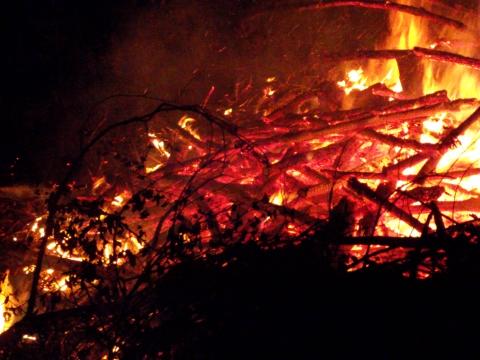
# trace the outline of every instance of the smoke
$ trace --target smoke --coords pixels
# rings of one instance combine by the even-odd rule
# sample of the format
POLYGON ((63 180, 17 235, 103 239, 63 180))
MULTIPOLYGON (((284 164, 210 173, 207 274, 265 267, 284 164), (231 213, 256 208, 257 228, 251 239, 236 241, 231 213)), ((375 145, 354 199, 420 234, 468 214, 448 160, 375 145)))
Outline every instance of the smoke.
MULTIPOLYGON (((324 77, 320 53, 360 47, 362 41, 367 45, 385 29, 386 14, 372 13, 366 28, 364 13, 356 9, 348 9, 307 13, 283 9, 285 2, 243 0, 229 1, 185 0, 144 2, 124 0, 102 2, 86 1, 74 8, 61 2, 49 3, 47 10, 36 2, 37 10, 31 10, 31 24, 26 24, 27 33, 22 40, 25 49, 33 47, 35 51, 22 50, 13 56, 11 65, 20 58, 24 68, 32 70, 13 77, 11 83, 20 88, 22 83, 32 91, 28 100, 18 93, 12 94, 11 121, 16 122, 7 151, 3 153, 9 166, 13 163, 8 179, 14 182, 56 180, 74 154, 78 152, 84 131, 145 111, 153 106, 152 102, 133 98, 117 97, 97 106, 101 100, 119 94, 143 94, 181 103, 202 103, 212 87, 216 87, 208 104, 213 105, 233 90, 237 81, 252 81, 255 86, 271 75, 284 80, 306 70, 311 77, 324 77), (273 6, 276 10, 262 11, 273 6)), ((12 34, 15 28, 12 21, 12 34)), ((13 40, 13 46, 19 45, 13 40)))

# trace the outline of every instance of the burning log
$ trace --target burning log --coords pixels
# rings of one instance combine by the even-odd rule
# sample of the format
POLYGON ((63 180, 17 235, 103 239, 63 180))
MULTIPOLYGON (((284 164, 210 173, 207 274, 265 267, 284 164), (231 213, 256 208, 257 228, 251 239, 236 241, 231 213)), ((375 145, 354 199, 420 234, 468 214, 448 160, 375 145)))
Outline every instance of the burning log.
MULTIPOLYGON (((404 111, 411 110, 425 106, 435 105, 450 102, 446 91, 439 91, 434 93, 419 97, 414 99, 406 98, 387 105, 376 107, 369 107, 343 111, 339 111, 328 113, 313 113, 321 119, 330 123, 340 122, 371 117, 377 115, 386 115, 404 111)), ((374 87, 371 92, 375 92, 374 87)))
MULTIPOLYGON (((339 179, 349 178, 353 177, 358 179, 367 180, 385 180, 386 177, 384 173, 367 172, 357 171, 345 171, 325 169, 324 168, 323 172, 329 174, 333 177, 334 176, 339 179)), ((398 179, 408 181, 414 178, 411 176, 399 174, 398 179)))
POLYGON ((415 165, 429 158, 430 156, 429 154, 419 153, 393 164, 389 166, 384 168, 382 172, 384 173, 386 177, 398 177, 402 171, 415 165))
POLYGON ((396 61, 399 69, 400 75, 400 80, 402 84, 404 93, 414 96, 421 96, 423 93, 423 89, 417 85, 422 83, 424 76, 424 71, 422 61, 418 57, 413 54, 409 54, 408 56, 396 58, 396 61))
POLYGON ((384 134, 377 132, 372 129, 366 129, 360 132, 360 136, 364 136, 365 138, 374 139, 389 145, 396 146, 403 148, 407 148, 427 153, 432 153, 435 149, 435 145, 427 143, 421 143, 415 140, 409 139, 400 139, 394 136, 384 134))
POLYGON ((475 69, 480 71, 480 60, 448 52, 425 48, 415 47, 413 50, 413 54, 416 56, 425 58, 430 59, 436 61, 464 65, 475 69))
POLYGON ((474 106, 479 102, 475 99, 461 99, 448 102, 414 109, 389 114, 372 116, 367 118, 342 122, 331 126, 319 129, 306 130, 288 133, 282 136, 258 141, 254 144, 257 146, 267 145, 277 141, 288 142, 295 142, 308 141, 330 135, 355 132, 368 128, 372 128, 382 126, 386 124, 392 125, 407 121, 414 121, 423 118, 427 118, 441 112, 457 112, 466 107, 474 106))
POLYGON ((425 18, 436 23, 448 25, 460 30, 464 30, 468 27, 460 21, 444 16, 433 13, 421 7, 417 7, 409 5, 405 5, 390 1, 346 0, 326 0, 328 1, 316 2, 305 2, 298 4, 293 4, 288 6, 270 8, 259 12, 256 12, 253 17, 268 13, 274 10, 285 10, 294 9, 300 11, 316 11, 330 8, 349 7, 363 8, 368 9, 400 12, 409 14, 418 17, 425 18))
POLYGON ((422 232, 424 228, 423 224, 415 218, 398 207, 394 203, 389 202, 388 198, 381 196, 377 194, 366 185, 361 183, 355 178, 350 178, 348 182, 349 188, 353 190, 356 194, 366 198, 366 199, 379 206, 386 209, 389 212, 403 221, 410 225, 415 229, 420 232, 422 232))
POLYGON ((478 70, 480 69, 480 60, 448 52, 419 47, 415 47, 410 50, 358 50, 352 53, 344 54, 345 53, 327 54, 322 55, 322 58, 333 61, 367 60, 375 59, 379 60, 400 59, 404 59, 410 56, 429 59, 435 61, 463 65, 478 70))
MULTIPOLYGON (((440 211, 447 212, 453 211, 458 212, 464 212, 472 214, 478 213, 480 210, 480 200, 477 196, 476 198, 472 198, 467 200, 447 201, 440 201, 436 203, 440 211)), ((408 208, 414 213, 420 213, 425 211, 425 206, 418 205, 414 205, 408 208)), ((470 218, 476 218, 473 214, 470 218)))
POLYGON ((389 251, 393 248, 418 248, 416 247, 425 248, 443 248, 447 246, 446 242, 435 238, 429 239, 421 239, 417 237, 408 237, 374 236, 356 236, 354 237, 344 237, 338 241, 343 245, 369 245, 386 246, 390 248, 389 251))

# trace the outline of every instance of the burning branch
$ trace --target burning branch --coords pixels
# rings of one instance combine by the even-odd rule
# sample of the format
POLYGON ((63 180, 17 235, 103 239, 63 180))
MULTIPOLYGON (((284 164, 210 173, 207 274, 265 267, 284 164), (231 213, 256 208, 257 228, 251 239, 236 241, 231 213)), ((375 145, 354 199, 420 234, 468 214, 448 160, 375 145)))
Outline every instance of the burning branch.
POLYGON ((396 11, 406 13, 411 15, 425 18, 438 23, 448 24, 458 29, 465 29, 466 25, 459 21, 440 15, 431 12, 421 7, 416 7, 397 3, 390 1, 366 1, 358 0, 356 1, 328 0, 326 1, 291 6, 302 11, 309 10, 319 10, 338 7, 356 7, 388 11, 396 11))
POLYGON ((421 182, 425 179, 425 175, 433 171, 436 167, 441 157, 450 149, 456 144, 458 137, 466 131, 470 127, 479 120, 480 116, 480 107, 475 112, 458 126, 448 133, 442 140, 438 145, 435 153, 427 162, 422 168, 419 172, 416 180, 421 182))
POLYGON ((295 132, 291 132, 281 136, 258 141, 254 144, 257 146, 267 145, 277 141, 294 142, 308 141, 324 137, 330 135, 355 132, 368 128, 373 128, 383 126, 386 124, 393 125, 407 121, 416 121, 423 118, 427 118, 441 112, 457 112, 467 107, 474 106, 479 102, 475 99, 460 99, 445 103, 441 103, 436 105, 426 106, 419 108, 382 115, 377 115, 361 119, 342 122, 334 125, 318 129, 312 129, 295 132))
POLYGON ((380 196, 374 191, 370 189, 367 185, 360 183, 356 178, 351 178, 348 182, 349 188, 353 190, 357 194, 364 197, 368 200, 395 215, 396 217, 410 225, 419 232, 423 232, 424 225, 419 221, 415 218, 398 207, 394 204, 388 201, 388 198, 380 196))
POLYGON ((441 62, 458 64, 467 66, 475 69, 480 70, 480 60, 448 52, 418 47, 413 48, 413 54, 418 57, 421 57, 441 62))
POLYGON ((410 56, 429 59, 435 61, 463 65, 478 70, 480 69, 480 59, 472 58, 448 52, 419 47, 415 47, 411 50, 358 50, 352 53, 344 54, 346 53, 326 54, 322 56, 325 59, 334 61, 367 60, 375 59, 379 60, 400 59, 410 56))
POLYGON ((306 2, 298 4, 294 4, 287 6, 270 8, 256 13, 253 15, 254 17, 268 13, 274 10, 288 10, 292 9, 302 11, 316 11, 330 8, 349 7, 363 8, 368 9, 400 12, 427 19, 436 23, 448 25, 460 30, 464 30, 468 27, 460 21, 444 16, 433 13, 422 7, 418 7, 396 3, 391 1, 366 1, 358 0, 354 1, 344 0, 327 0, 320 2, 306 2))

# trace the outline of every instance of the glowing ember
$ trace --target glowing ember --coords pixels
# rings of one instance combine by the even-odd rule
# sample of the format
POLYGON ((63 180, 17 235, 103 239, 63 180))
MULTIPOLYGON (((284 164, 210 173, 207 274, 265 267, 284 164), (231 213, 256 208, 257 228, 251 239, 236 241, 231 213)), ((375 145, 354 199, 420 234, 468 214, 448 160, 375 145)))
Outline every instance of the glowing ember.
POLYGON ((112 202, 111 201, 111 205, 118 208, 124 206, 131 196, 131 194, 128 190, 124 190, 123 192, 115 196, 112 202))
POLYGON ((277 91, 273 89, 273 88, 269 86, 264 89, 264 95, 265 97, 269 97, 273 96, 276 92, 277 91))
POLYGON ((102 185, 106 184, 106 180, 104 176, 103 176, 99 178, 95 180, 94 179, 93 186, 93 190, 96 190, 103 186, 102 185))
POLYGON ((269 202, 276 205, 282 205, 284 200, 284 196, 283 196, 282 192, 279 191, 271 195, 269 199, 269 202))
POLYGON ((201 137, 197 131, 192 127, 196 120, 193 118, 185 115, 179 120, 178 124, 181 128, 185 130, 191 135, 198 140, 202 139, 201 138, 201 137))
POLYGON ((149 165, 145 164, 145 172, 148 174, 156 171, 165 165, 165 164, 172 154, 167 150, 166 143, 158 138, 156 134, 152 133, 148 133, 148 135, 150 142, 157 151, 158 152, 158 156, 151 155, 151 160, 149 165))
POLYGON ((26 342, 27 343, 32 343, 37 342, 38 339, 36 335, 26 334, 25 333, 22 337, 22 341, 26 342))

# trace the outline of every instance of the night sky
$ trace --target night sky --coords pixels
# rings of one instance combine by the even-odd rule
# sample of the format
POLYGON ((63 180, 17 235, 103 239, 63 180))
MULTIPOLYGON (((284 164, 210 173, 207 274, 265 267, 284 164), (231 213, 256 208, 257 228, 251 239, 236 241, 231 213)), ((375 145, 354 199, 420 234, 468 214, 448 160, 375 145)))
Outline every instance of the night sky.
POLYGON ((102 66, 101 58, 108 49, 111 35, 128 15, 124 11, 127 7, 138 8, 141 4, 131 4, 127 1, 72 1, 20 0, 8 2, 7 11, 2 10, 2 39, 3 53, 1 57, 3 71, 1 100, 2 108, 2 138, 1 145, 2 183, 14 181, 29 182, 40 181, 49 167, 48 162, 58 138, 58 123, 65 114, 72 95, 99 81, 106 73, 102 66))

